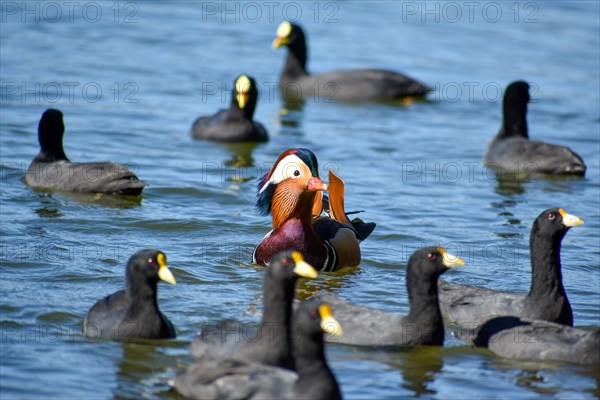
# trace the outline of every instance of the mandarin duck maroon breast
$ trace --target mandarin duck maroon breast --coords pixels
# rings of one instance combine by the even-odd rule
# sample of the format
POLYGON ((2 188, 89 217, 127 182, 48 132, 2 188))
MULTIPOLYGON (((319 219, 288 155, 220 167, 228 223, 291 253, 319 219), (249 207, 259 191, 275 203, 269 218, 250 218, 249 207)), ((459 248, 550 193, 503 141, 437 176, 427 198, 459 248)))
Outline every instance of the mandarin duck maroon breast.
POLYGON ((344 182, 330 171, 330 186, 326 185, 318 175, 318 162, 316 156, 310 150, 303 148, 293 148, 285 151, 280 155, 270 171, 261 178, 258 185, 257 206, 263 215, 272 215, 272 229, 262 240, 255 249, 253 255, 253 263, 260 265, 268 265, 274 254, 282 250, 293 249, 300 251, 309 263, 322 271, 332 271, 345 267, 359 265, 361 258, 359 243, 373 231, 375 224, 362 222, 359 218, 349 221, 344 209, 344 182), (322 193, 329 189, 329 199, 322 193), (326 215, 320 216, 324 210, 326 215))

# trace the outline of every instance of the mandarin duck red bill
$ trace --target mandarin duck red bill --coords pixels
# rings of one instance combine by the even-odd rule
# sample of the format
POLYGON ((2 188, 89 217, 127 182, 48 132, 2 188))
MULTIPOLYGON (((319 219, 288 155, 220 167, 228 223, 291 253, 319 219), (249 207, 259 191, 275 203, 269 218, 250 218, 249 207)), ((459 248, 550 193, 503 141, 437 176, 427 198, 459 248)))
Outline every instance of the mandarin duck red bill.
POLYGON ((334 271, 344 267, 357 266, 361 261, 360 242, 368 237, 375 227, 375 223, 365 223, 359 219, 349 220, 344 209, 344 182, 332 172, 329 173, 329 186, 322 181, 318 174, 318 161, 313 152, 304 148, 293 148, 285 151, 280 155, 270 171, 259 180, 256 204, 262 214, 272 216, 272 228, 253 251, 253 263, 260 265, 268 265, 275 253, 283 250, 295 249, 301 252, 309 263, 322 271, 334 271), (322 193, 329 189, 329 198, 322 193))

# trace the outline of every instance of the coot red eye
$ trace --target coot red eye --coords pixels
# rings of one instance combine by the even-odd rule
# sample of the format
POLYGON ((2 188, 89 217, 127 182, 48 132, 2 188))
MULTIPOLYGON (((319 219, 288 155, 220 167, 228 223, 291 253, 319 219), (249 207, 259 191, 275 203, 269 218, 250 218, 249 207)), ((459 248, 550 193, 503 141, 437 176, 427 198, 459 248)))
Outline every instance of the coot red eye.
POLYGON ((433 261, 438 257, 435 254, 431 253, 430 252, 427 256, 427 257, 429 261, 433 261))
POLYGON ((152 264, 154 262, 153 259, 149 258, 147 262, 149 263, 147 264, 152 264))
POLYGON ((287 257, 283 257, 285 258, 282 258, 281 263, 284 265, 288 265, 289 263, 289 259, 287 257))
POLYGON ((550 212, 552 213, 549 213, 547 218, 551 221, 555 219, 555 217, 556 217, 554 213, 550 212))
POLYGON ((308 311, 308 315, 312 318, 316 317, 318 313, 317 310, 313 310, 315 309, 308 311))

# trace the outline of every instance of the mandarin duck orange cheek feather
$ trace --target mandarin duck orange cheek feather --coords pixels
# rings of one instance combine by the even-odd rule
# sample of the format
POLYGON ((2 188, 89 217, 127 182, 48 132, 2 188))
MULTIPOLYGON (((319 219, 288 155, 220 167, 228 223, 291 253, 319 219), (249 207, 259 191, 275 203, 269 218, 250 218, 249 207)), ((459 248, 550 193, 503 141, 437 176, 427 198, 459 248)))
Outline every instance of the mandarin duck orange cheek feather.
POLYGON ((343 209, 343 201, 344 185, 343 181, 330 172, 330 181, 334 182, 334 190, 330 192, 336 196, 329 201, 330 208, 337 212, 330 212, 331 216, 320 216, 324 204, 322 191, 330 189, 321 179, 318 174, 318 160, 312 151, 302 148, 293 148, 285 151, 279 156, 272 169, 259 180, 257 206, 263 215, 272 214, 272 230, 266 235, 255 249, 253 255, 253 263, 266 266, 278 250, 295 249, 303 253, 309 262, 321 270, 331 271, 348 266, 354 266, 360 264, 360 253, 359 242, 373 230, 375 224, 365 224, 359 220, 362 226, 366 225, 370 228, 366 235, 360 235, 353 223, 349 221, 343 209))

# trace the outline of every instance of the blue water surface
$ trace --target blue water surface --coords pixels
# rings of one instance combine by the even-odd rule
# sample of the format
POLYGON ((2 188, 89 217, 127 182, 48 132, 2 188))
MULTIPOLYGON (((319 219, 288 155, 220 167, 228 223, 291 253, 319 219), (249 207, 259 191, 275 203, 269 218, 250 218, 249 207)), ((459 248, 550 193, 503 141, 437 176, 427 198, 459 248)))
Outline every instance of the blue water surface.
MULTIPOLYGON (((314 282, 300 283, 302 298, 322 289, 359 303, 402 314, 409 310, 405 282, 406 260, 418 246, 441 245, 464 258, 467 265, 446 275, 448 280, 516 291, 527 291, 530 280, 528 241, 532 222, 545 208, 562 207, 586 220, 584 225, 570 230, 562 245, 563 277, 578 327, 600 327, 600 9, 597 1, 431 2, 393 1, 259 2, 58 1, 1 3, 0 45, 0 261, 0 398, 171 398, 167 380, 189 363, 188 345, 203 324, 222 318, 259 319, 262 302, 262 270, 250 266, 252 249, 270 228, 270 218, 260 215, 254 206, 256 178, 264 174, 285 148, 308 147, 316 153, 323 178, 331 168, 346 181, 346 209, 363 211, 360 218, 378 223, 376 230, 362 245, 362 265, 339 274, 323 274, 314 282), (278 24, 286 18, 302 23, 308 36, 310 71, 372 66, 399 70, 436 88, 426 103, 349 105, 320 99, 308 101, 299 109, 284 109, 276 84, 287 51, 270 49, 278 24), (143 343, 94 342, 81 337, 81 322, 94 301, 123 287, 124 267, 129 257, 141 248, 158 248, 166 253, 178 285, 159 285, 160 306, 177 327, 178 340, 143 343), (529 179, 522 182, 501 182, 481 165, 485 148, 500 127, 502 90, 517 78, 529 81, 532 88, 528 118, 530 137, 569 146, 589 165, 585 178, 529 179), (129 165, 148 185, 141 200, 37 192, 25 186, 21 178, 37 151, 37 122, 46 108, 59 108, 66 117, 65 151, 72 161, 116 161, 129 165), (234 78, 242 72, 255 76, 262 94, 254 118, 266 125, 272 140, 256 146, 230 146, 192 140, 187 133, 195 118, 228 107, 234 78)), ((591 399, 599 397, 600 370, 571 364, 506 361, 485 350, 469 348, 447 333, 446 347, 390 352, 331 345, 327 355, 345 398, 504 399, 562 398, 591 399)))

